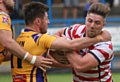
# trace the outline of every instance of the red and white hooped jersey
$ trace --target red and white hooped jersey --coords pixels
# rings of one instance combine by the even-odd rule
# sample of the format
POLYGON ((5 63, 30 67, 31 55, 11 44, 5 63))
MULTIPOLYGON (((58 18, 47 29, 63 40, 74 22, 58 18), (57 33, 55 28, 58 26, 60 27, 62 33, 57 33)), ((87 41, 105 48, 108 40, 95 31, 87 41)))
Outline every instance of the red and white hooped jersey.
MULTIPOLYGON (((87 54, 85 53, 91 53, 99 63, 99 68, 97 65, 96 67, 89 70, 85 72, 75 72, 77 71, 73 70, 73 82, 99 82, 99 80, 100 78, 101 82, 112 82, 112 74, 110 70, 111 63, 110 63, 113 57, 114 57, 112 44, 111 41, 107 41, 109 42, 100 42, 87 48, 85 48, 81 50, 77 51, 79 55, 83 57, 85 55, 87 54), (101 76, 99 77, 99 73, 101 76)), ((73 25, 69 27, 66 28, 64 32, 64 34, 65 34, 67 38, 72 39, 85 37, 86 27, 85 25, 84 25, 77 24, 73 25)))

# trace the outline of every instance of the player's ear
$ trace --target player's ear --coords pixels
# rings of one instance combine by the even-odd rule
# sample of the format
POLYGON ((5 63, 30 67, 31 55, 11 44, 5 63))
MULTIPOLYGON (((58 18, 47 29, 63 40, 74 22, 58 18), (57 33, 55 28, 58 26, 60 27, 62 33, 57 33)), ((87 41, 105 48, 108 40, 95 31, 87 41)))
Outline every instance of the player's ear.
POLYGON ((41 25, 42 20, 40 18, 36 18, 35 21, 36 25, 39 25, 37 26, 41 25))

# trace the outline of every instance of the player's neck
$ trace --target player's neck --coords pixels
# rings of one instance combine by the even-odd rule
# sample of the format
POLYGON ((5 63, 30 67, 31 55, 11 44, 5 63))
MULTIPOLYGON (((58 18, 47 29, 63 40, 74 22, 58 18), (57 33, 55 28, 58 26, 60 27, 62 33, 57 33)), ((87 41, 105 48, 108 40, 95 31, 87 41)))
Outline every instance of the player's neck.
POLYGON ((5 12, 3 13, 9 14, 9 13, 4 6, 0 5, 0 11, 5 12))
POLYGON ((26 26, 25 29, 28 29, 32 31, 36 32, 35 29, 31 28, 33 27, 26 26))
POLYGON ((28 29, 33 31, 36 32, 40 33, 40 32, 38 28, 34 26, 26 26, 25 30, 26 29, 28 29))

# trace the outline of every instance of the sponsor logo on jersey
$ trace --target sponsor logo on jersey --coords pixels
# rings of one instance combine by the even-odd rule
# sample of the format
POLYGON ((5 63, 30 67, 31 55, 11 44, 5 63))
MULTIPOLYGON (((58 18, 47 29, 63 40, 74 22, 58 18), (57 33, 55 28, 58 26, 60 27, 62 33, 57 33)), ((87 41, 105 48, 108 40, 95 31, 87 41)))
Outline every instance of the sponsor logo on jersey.
POLYGON ((9 24, 9 21, 7 16, 2 16, 2 22, 6 24, 9 24))

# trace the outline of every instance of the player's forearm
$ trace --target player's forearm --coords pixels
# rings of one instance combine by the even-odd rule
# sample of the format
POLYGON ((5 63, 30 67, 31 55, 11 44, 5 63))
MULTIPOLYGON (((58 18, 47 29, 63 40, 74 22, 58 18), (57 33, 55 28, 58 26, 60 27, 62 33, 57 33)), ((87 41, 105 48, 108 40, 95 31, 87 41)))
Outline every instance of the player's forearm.
POLYGON ((71 52, 73 53, 67 53, 66 55, 68 59, 71 64, 72 68, 78 72, 83 72, 87 70, 84 68, 84 64, 82 58, 75 52, 71 52))
POLYGON ((71 50, 80 50, 84 48, 88 47, 97 43, 103 41, 101 36, 97 37, 99 36, 92 38, 87 37, 81 38, 79 38, 72 40, 71 46, 74 46, 72 47, 73 49, 71 50))
POLYGON ((22 55, 26 53, 27 52, 23 50, 15 41, 11 39, 12 40, 6 41, 3 45, 3 47, 13 54, 20 58, 21 58, 25 57, 22 55))
MULTIPOLYGON (((15 55, 20 58, 23 59, 24 55, 25 57, 26 52, 20 45, 13 40, 12 39, 10 40, 5 42, 4 44, 4 48, 8 50, 8 51, 14 55, 15 55)), ((31 55, 27 55, 29 56, 25 59, 29 62, 30 62, 32 58, 32 56, 31 55)))
MULTIPOLYGON (((20 58, 23 59, 26 53, 26 52, 16 41, 12 39, 12 32, 7 30, 0 30, 0 40, 1 38, 0 43, 1 45, 12 54, 15 55, 20 58)), ((28 55, 25 59, 26 60, 29 62, 31 61, 32 57, 32 55, 28 55)))

